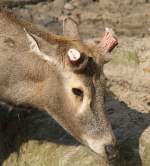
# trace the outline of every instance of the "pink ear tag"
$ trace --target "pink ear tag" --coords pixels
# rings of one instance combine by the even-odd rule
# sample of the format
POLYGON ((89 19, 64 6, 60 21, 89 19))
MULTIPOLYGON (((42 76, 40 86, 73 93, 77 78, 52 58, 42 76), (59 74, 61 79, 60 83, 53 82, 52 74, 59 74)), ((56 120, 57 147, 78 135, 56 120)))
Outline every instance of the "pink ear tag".
POLYGON ((81 57, 80 52, 75 49, 69 49, 68 54, 69 60, 72 62, 77 62, 80 58, 81 57))
POLYGON ((114 34, 113 30, 108 28, 106 28, 103 36, 100 43, 100 47, 102 47, 103 48, 105 52, 110 52, 118 45, 118 41, 114 34))

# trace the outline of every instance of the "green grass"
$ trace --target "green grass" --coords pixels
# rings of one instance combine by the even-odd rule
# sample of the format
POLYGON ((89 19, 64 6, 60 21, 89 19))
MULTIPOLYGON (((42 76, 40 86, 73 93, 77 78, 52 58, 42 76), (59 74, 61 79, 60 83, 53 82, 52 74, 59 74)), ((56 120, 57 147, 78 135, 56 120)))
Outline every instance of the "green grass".
POLYGON ((112 59, 112 63, 117 64, 121 64, 126 65, 130 64, 128 65, 133 64, 137 64, 138 65, 140 63, 137 52, 135 51, 128 51, 124 50, 120 50, 115 53, 114 54, 112 59))

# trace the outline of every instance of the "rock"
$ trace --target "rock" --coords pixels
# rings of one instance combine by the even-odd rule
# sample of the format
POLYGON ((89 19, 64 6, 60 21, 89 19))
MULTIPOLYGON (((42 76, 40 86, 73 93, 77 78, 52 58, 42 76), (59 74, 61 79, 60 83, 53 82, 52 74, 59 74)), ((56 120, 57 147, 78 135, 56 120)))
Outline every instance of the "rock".
POLYGON ((51 14, 52 12, 54 16, 55 15, 60 16, 62 13, 64 6, 65 3, 64 0, 55 0, 53 3, 51 14))
POLYGON ((0 7, 6 7, 10 8, 17 7, 21 7, 27 5, 33 4, 37 4, 37 3, 46 1, 48 0, 1 0, 0 3, 0 7))
POLYGON ((148 127, 142 134, 140 138, 140 153, 143 166, 149 166, 150 164, 150 138, 149 140, 150 136, 150 127, 148 127))
POLYGON ((92 0, 72 0, 72 4, 77 7, 81 6, 85 6, 93 2, 92 0))
POLYGON ((67 2, 64 6, 64 9, 69 10, 73 10, 74 8, 74 6, 72 4, 68 3, 67 2))

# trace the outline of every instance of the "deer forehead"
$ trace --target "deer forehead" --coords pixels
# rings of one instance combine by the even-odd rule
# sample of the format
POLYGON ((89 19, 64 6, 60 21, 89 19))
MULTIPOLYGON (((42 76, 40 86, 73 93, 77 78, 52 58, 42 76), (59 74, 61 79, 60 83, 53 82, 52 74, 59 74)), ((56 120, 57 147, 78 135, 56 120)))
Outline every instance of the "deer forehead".
POLYGON ((64 71, 63 73, 62 71, 63 76, 63 80, 64 84, 68 90, 70 87, 83 87, 83 81, 77 76, 79 75, 77 75, 72 72, 68 71, 64 71))
POLYGON ((92 46, 84 42, 76 41, 72 41, 68 46, 68 50, 67 51, 69 51, 69 50, 75 52, 77 51, 78 52, 81 54, 82 53, 84 53, 88 56, 92 56, 90 55, 94 53, 92 52, 95 52, 96 47, 92 45, 92 46))
POLYGON ((86 87, 84 83, 78 76, 73 73, 67 73, 67 77, 65 72, 64 81, 64 87, 66 92, 67 92, 66 94, 69 98, 70 103, 72 103, 76 109, 76 114, 77 112, 76 116, 80 116, 81 115, 85 112, 89 110, 90 110, 91 97, 88 87, 86 87), (79 103, 75 100, 74 95, 72 92, 72 88, 81 88, 84 92, 84 97, 82 102, 80 103, 79 103))

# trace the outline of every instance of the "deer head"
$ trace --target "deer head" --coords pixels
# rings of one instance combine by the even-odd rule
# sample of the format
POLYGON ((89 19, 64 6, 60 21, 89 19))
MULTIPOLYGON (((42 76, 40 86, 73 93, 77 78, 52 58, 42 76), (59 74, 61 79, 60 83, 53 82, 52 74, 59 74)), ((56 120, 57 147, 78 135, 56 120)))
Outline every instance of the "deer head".
POLYGON ((110 54, 111 50, 117 45, 117 40, 107 28, 102 38, 100 44, 94 45, 89 45, 83 42, 80 37, 78 27, 76 22, 72 18, 68 17, 64 19, 63 28, 64 36, 50 37, 51 42, 57 45, 56 55, 51 57, 43 53, 40 49, 33 35, 32 35, 27 32, 27 36, 31 44, 31 50, 36 53, 44 60, 51 64, 55 64, 57 72, 60 74, 60 83, 59 85, 61 88, 57 94, 60 95, 53 101, 60 103, 57 109, 52 109, 52 105, 49 105, 48 109, 47 109, 54 118, 70 133, 78 140, 89 147, 95 152, 100 155, 107 156, 111 159, 116 155, 115 144, 116 146, 116 140, 114 135, 110 124, 106 116, 105 111, 104 105, 105 85, 105 77, 103 71, 103 67, 105 63, 109 61, 111 57, 110 54))

